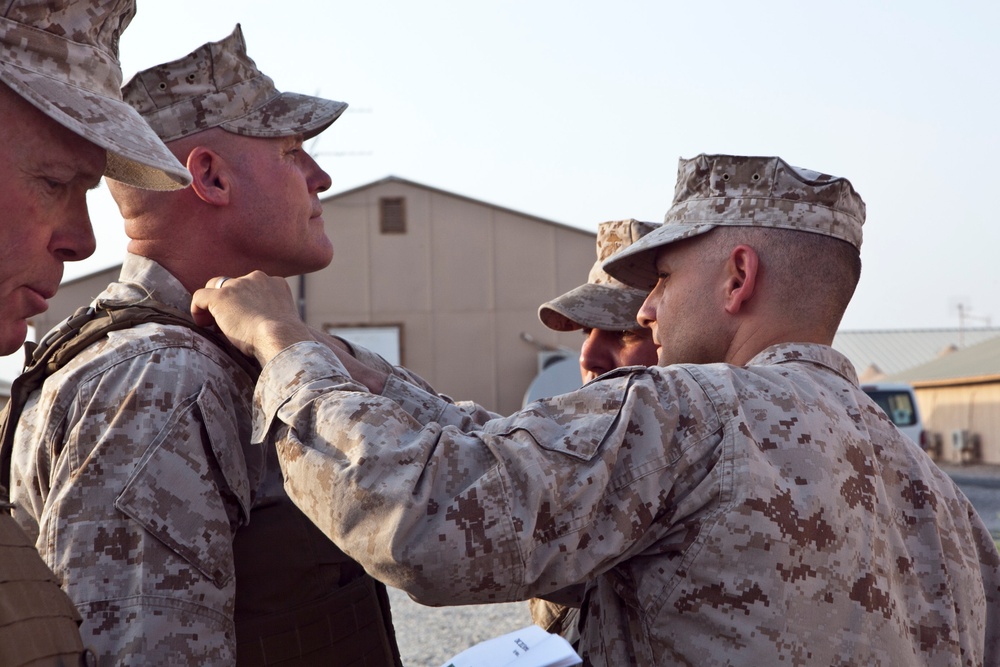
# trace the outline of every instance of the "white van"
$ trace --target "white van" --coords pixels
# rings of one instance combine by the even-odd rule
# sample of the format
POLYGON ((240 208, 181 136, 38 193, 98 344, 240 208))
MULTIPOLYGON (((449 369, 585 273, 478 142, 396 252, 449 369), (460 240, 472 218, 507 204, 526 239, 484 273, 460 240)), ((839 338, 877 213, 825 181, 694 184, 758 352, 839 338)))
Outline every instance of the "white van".
POLYGON ((899 383, 862 384, 862 389, 873 399, 897 427, 923 449, 927 450, 927 436, 922 424, 913 388, 909 384, 899 383))

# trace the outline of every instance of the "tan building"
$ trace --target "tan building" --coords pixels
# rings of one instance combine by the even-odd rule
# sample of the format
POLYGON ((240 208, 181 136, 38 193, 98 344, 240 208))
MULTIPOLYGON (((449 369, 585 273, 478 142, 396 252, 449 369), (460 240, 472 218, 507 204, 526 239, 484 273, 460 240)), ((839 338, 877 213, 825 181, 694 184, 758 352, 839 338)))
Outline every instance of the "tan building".
POLYGON ((838 331, 832 345, 851 360, 863 383, 880 382, 902 382, 913 387, 927 440, 926 447, 935 459, 950 463, 980 461, 1000 465, 1000 328, 989 327, 900 330, 838 331))
MULTIPOLYGON (((569 347, 576 356, 584 337, 550 331, 537 320, 538 305, 584 282, 595 257, 595 234, 395 177, 390 177, 323 199, 325 221, 336 252, 330 268, 289 281, 308 324, 343 334, 418 372, 442 392, 460 399, 470 399, 505 415, 519 408, 525 391, 539 369, 540 347, 569 347)), ((96 295, 120 272, 118 266, 63 284, 48 312, 34 320, 39 336, 96 295)))
POLYGON ((968 462, 979 461, 1000 465, 1000 336, 985 341, 892 376, 890 380, 910 383, 914 389, 925 427, 937 447, 935 453, 941 460, 951 462, 968 462))

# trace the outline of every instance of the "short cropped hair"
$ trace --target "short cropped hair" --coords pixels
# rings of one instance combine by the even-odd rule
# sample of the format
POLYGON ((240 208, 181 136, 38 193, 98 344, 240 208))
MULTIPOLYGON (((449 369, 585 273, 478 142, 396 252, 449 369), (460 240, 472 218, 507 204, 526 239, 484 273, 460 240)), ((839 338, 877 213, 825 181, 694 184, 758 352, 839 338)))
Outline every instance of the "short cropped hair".
POLYGON ((778 297, 791 316, 812 318, 825 323, 835 332, 855 291, 861 275, 861 261, 858 249, 846 241, 816 233, 776 228, 756 227, 719 227, 709 232, 707 247, 713 258, 724 259, 736 245, 744 244, 754 248, 760 259, 762 274, 771 293, 778 297))

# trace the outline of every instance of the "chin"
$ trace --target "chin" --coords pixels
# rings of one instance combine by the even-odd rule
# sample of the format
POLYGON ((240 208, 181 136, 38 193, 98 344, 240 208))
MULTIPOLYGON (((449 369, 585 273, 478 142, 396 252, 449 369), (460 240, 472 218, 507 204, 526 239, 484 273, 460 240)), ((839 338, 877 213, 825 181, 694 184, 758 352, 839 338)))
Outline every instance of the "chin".
POLYGON ((331 264, 334 256, 334 251, 331 244, 327 243, 325 244, 317 244, 313 249, 315 255, 309 257, 307 261, 303 263, 311 266, 304 272, 313 272, 325 268, 331 264))
POLYGON ((20 349, 27 337, 27 324, 25 320, 0 322, 0 355, 9 355, 15 353, 20 349))
POLYGON ((303 275, 315 272, 325 268, 332 262, 332 255, 314 253, 309 255, 303 254, 297 257, 288 257, 283 261, 270 264, 270 270, 262 269, 270 275, 288 277, 299 275, 303 275))
POLYGON ((332 257, 325 259, 318 259, 311 262, 306 262, 301 265, 298 272, 300 274, 305 274, 315 272, 323 269, 330 265, 332 257))

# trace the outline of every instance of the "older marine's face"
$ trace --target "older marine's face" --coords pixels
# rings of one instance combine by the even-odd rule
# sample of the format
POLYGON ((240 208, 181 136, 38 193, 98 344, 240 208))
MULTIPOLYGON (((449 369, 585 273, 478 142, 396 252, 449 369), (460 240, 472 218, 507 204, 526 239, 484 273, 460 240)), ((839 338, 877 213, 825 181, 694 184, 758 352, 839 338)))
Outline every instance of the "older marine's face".
POLYGON ((0 235, 0 354, 11 354, 24 342, 29 318, 48 310, 47 300, 55 294, 63 274, 63 262, 85 259, 95 251, 95 240, 86 204, 86 193, 98 185, 105 168, 105 151, 55 122, 24 100, 5 85, 0 84, 0 235))
POLYGON ((646 328, 614 331, 584 328, 583 333, 587 337, 581 349, 580 359, 581 377, 585 383, 611 370, 625 366, 641 365, 648 366, 657 363, 657 348, 653 340, 652 331, 646 328))
POLYGON ((642 326, 649 328, 658 350, 658 365, 685 363, 718 363, 726 360, 729 341, 724 316, 725 260, 705 251, 707 234, 665 245, 656 257, 657 282, 640 309, 637 319, 642 326))

